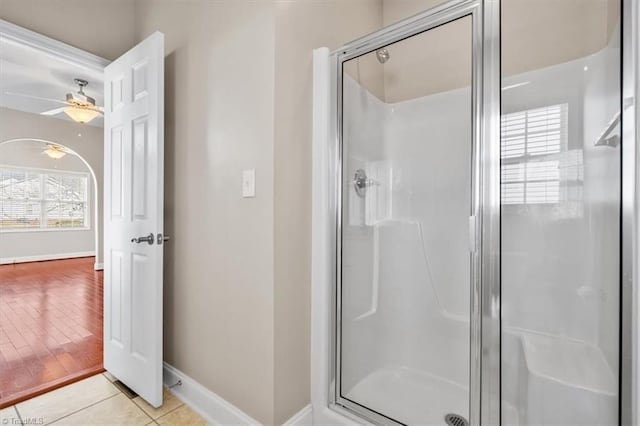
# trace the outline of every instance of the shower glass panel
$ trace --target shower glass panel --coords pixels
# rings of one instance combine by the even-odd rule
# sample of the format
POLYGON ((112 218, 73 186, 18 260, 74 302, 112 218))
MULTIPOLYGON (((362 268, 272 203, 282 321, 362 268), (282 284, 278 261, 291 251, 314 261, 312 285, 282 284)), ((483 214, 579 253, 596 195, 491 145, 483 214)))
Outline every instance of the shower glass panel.
POLYGON ((386 424, 392 421, 407 424, 445 424, 445 415, 453 414, 468 418, 469 402, 471 256, 469 249, 469 219, 472 203, 473 140, 472 117, 472 17, 466 16, 344 62, 342 72, 342 191, 338 309, 337 396, 341 404, 386 424))
POLYGON ((621 155, 619 118, 621 101, 620 82, 620 0, 525 0, 502 2, 501 208, 502 263, 502 424, 516 425, 618 425, 620 255, 620 221, 621 155))

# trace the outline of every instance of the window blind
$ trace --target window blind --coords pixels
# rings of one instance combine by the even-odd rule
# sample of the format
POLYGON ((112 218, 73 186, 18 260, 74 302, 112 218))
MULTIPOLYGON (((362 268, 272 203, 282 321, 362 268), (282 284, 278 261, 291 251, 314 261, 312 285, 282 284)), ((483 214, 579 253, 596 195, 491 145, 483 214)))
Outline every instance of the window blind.
POLYGON ((81 173, 64 172, 12 167, 0 166, 0 230, 31 229, 35 230, 45 228, 70 229, 85 228, 89 226, 88 203, 88 175, 81 173))
POLYGON ((552 204, 560 202, 560 160, 553 156, 567 150, 568 134, 568 104, 560 104, 502 115, 501 121, 501 196, 503 204, 552 204))

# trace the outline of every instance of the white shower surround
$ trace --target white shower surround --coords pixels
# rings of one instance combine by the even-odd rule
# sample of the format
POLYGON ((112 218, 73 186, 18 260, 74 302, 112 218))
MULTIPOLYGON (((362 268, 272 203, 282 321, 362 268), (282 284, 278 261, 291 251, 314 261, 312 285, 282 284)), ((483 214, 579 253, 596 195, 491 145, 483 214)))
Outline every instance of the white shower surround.
MULTIPOLYGON (((385 157, 392 171, 394 190, 389 192, 390 206, 383 215, 376 213, 377 223, 366 220, 350 231, 365 245, 378 240, 378 252, 349 263, 359 266, 352 271, 376 285, 349 284, 360 294, 352 300, 362 303, 349 308, 360 314, 352 338, 361 340, 362 353, 349 353, 359 360, 359 379, 344 383, 345 388, 353 387, 372 402, 377 396, 362 390, 366 382, 380 382, 418 370, 435 375, 465 389, 468 382, 468 315, 463 302, 468 299, 468 270, 443 263, 431 265, 429 252, 444 244, 467 245, 467 226, 459 226, 460 234, 444 241, 435 230, 428 230, 429 217, 408 216, 410 198, 402 195, 402 183, 408 179, 419 180, 428 163, 430 149, 447 149, 444 137, 468 137, 470 129, 453 122, 447 135, 429 135, 431 139, 443 138, 435 145, 415 143, 423 139, 402 121, 418 114, 424 125, 433 112, 442 117, 455 117, 466 89, 394 104, 385 104, 348 78, 344 78, 345 91, 360 91, 353 116, 364 117, 362 107, 373 109, 370 130, 359 142, 357 133, 350 136, 351 152, 364 167, 385 157), (366 351, 370 343, 394 338, 391 334, 381 337, 380 328, 365 326, 367 322, 383 321, 371 312, 383 298, 395 297, 393 292, 385 291, 384 272, 373 273, 373 257, 401 255, 423 270, 423 288, 431 292, 431 304, 421 311, 405 312, 403 321, 435 324, 426 343, 449 350, 431 359, 419 360, 394 356, 382 350, 366 351), (394 228, 396 234, 407 233, 405 251, 392 250, 386 254, 379 251, 390 247, 394 228), (402 165, 413 172, 401 176, 402 165), (445 282, 459 282, 457 287, 441 284, 445 282), (437 106, 427 115, 430 105, 437 106), (381 295, 373 296, 375 288, 381 295), (381 245, 380 238, 389 240, 381 245)), ((556 316, 553 321, 541 321, 540 313, 527 313, 506 304, 503 308, 504 325, 503 350, 507 355, 518 354, 504 363, 504 415, 513 423, 559 422, 563 419, 586 424, 607 424, 617 411, 617 359, 611 345, 612 334, 606 329, 617 330, 617 303, 617 288, 612 290, 605 279, 616 265, 604 264, 605 270, 592 270, 576 285, 570 281, 570 289, 558 295, 558 306, 569 307, 588 297, 592 304, 572 313, 584 315, 573 322, 569 316, 556 316), (548 412, 518 410, 518 406, 534 406, 539 398, 558 400, 559 405, 548 412), (598 319, 609 319, 601 329, 595 326, 598 319), (568 391, 576 395, 570 402, 563 397, 568 391)), ((606 79, 608 58, 619 47, 611 45, 596 55, 506 79, 505 85, 526 81, 531 83, 513 90, 535 91, 538 84, 554 84, 567 87, 562 96, 572 110, 577 108, 584 116, 584 128, 572 130, 570 145, 584 147, 585 217, 602 225, 602 233, 589 234, 590 241, 584 241, 586 250, 617 252, 616 238, 607 238, 607 230, 616 225, 617 200, 607 196, 617 183, 615 170, 606 169, 606 161, 617 149, 592 146, 592 142, 616 110, 616 98, 610 95, 616 80, 606 79), (587 66, 584 81, 575 82, 575 70, 587 66)), ((314 131, 314 169, 314 178, 321 172, 329 185, 334 166, 328 160, 336 154, 326 150, 326 139, 320 143, 319 130, 330 140, 331 126, 314 131), (324 165, 317 162, 319 151, 324 151, 324 165)), ((331 265, 330 239, 325 237, 325 258, 317 259, 314 251, 314 322, 319 314, 317 303, 320 291, 328 304, 330 299, 316 273, 322 265, 331 265)), ((507 276, 529 277, 526 270, 509 270, 515 265, 527 267, 523 262, 503 263, 507 276)), ((518 287, 523 301, 541 289, 526 281, 518 287)), ((327 52, 319 49, 315 53, 317 78, 322 66, 329 68, 327 52)), ((569 276, 571 263, 554 265, 548 275, 569 276)), ((503 214, 503 226, 525 229, 527 224, 503 214)), ((589 230, 579 225, 558 238, 578 238, 589 230)), ((504 113, 538 107, 535 103, 528 105, 503 105, 504 113)), ((320 357, 314 356, 312 376, 315 384, 322 379, 322 371, 316 367, 320 357)), ((314 216, 314 245, 317 232, 333 232, 314 216)), ((468 176, 452 176, 451 184, 460 190, 468 180, 468 176)), ((318 389, 315 385, 314 418, 326 420, 318 408, 318 389)), ((326 105, 314 104, 315 114, 326 114, 329 120, 328 97, 326 105)), ((314 347, 325 346, 314 332, 314 347)), ((318 187, 314 185, 314 205, 318 204, 318 187)), ((324 198, 324 207, 330 211, 329 199, 324 198)), ((420 212, 420 206, 413 203, 412 209, 420 212)), ((400 352, 395 344, 384 344, 400 352)), ((357 199, 349 196, 347 205, 357 199)), ((504 285, 519 284, 505 280, 504 285)), ((329 364, 325 358, 326 375, 329 364)))
POLYGON ((342 389, 345 397, 409 424, 423 423, 438 424, 449 411, 468 416, 470 269, 468 226, 471 193, 471 92, 467 88, 392 104, 385 103, 367 91, 346 74, 343 80, 344 177, 345 211, 350 220, 343 220, 342 269, 342 389), (350 181, 357 168, 364 168, 369 176, 379 182, 368 188, 365 198, 358 197, 350 181), (365 210, 360 221, 354 219, 351 212, 365 210))

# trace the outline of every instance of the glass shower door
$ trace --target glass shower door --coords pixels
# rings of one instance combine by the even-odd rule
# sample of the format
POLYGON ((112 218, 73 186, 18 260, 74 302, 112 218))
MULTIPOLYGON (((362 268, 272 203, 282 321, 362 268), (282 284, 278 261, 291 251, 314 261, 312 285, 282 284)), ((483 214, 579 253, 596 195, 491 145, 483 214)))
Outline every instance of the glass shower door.
POLYGON ((621 37, 621 0, 545 1, 542 8, 538 0, 502 1, 502 122, 501 137, 502 185, 502 424, 517 425, 617 425, 619 421, 620 298, 621 190, 621 37))
POLYGON ((474 167, 472 16, 467 15, 343 62, 341 74, 341 159, 341 209, 338 239, 337 334, 337 402, 379 423, 458 425, 469 416, 471 290, 473 282, 470 246, 470 217, 473 205, 474 167))

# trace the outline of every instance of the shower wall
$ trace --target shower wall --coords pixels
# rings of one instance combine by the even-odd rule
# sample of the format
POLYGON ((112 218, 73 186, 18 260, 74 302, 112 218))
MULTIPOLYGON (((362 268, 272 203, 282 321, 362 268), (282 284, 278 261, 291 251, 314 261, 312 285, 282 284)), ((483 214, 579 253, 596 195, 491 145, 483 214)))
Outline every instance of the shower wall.
POLYGON ((527 82, 503 96, 502 113, 506 114, 565 103, 567 110, 567 141, 561 152, 546 157, 557 162, 561 188, 558 203, 522 204, 503 204, 502 209, 502 263, 503 373, 506 398, 504 402, 505 416, 517 424, 545 424, 568 421, 573 412, 582 413, 572 421, 607 425, 616 415, 618 332, 619 168, 619 148, 594 146, 595 141, 618 109, 616 46, 611 46, 591 56, 504 79, 503 88, 527 82), (569 403, 566 396, 572 392, 574 396, 569 403))
MULTIPOLYGON (((619 272, 620 210, 620 147, 596 147, 593 143, 620 109, 620 81, 619 64, 620 52, 618 27, 608 47, 590 58, 584 98, 584 114, 585 198, 590 214, 590 245, 591 281, 598 305, 595 315, 598 319, 597 332, 594 341, 603 353, 612 372, 616 375, 618 368, 618 334, 619 286, 616 285, 619 272)), ((612 134, 620 136, 619 125, 612 134)))
POLYGON ((385 147, 393 175, 391 184, 393 220, 402 223, 415 224, 423 248, 427 272, 424 282, 417 285, 427 285, 431 287, 438 311, 445 317, 468 322, 470 293, 469 283, 470 275, 469 258, 458 254, 468 252, 469 246, 468 227, 471 173, 471 163, 469 142, 471 138, 471 126, 470 88, 463 88, 407 101, 388 104, 386 120, 385 147), (464 194, 464 197, 451 197, 450 194, 464 194))
MULTIPOLYGON (((342 259, 343 280, 351 284, 344 287, 344 298, 347 305, 343 311, 344 323, 354 325, 343 330, 344 340, 352 342, 347 363, 355 370, 343 383, 344 387, 351 388, 361 379, 381 365, 383 361, 370 354, 378 354, 370 350, 376 339, 376 329, 370 318, 358 321, 355 319, 376 308, 375 302, 378 298, 374 277, 377 273, 374 250, 374 228, 372 221, 367 219, 367 215, 372 215, 371 206, 358 196, 351 185, 344 185, 343 190, 346 195, 343 207, 349 213, 343 224, 343 239, 352 242, 343 248, 342 259)), ((384 103, 347 75, 344 80, 344 136, 352 141, 345 149, 344 157, 350 159, 353 166, 346 172, 348 176, 353 176, 358 168, 370 171, 377 162, 381 161, 384 155, 384 123, 386 112, 384 103)))
POLYGON ((343 258, 343 342, 349 347, 342 351, 344 364, 350 373, 343 382, 344 388, 351 388, 368 375, 382 368, 400 367, 444 377, 464 389, 468 388, 469 278, 468 235, 468 210, 458 197, 448 196, 453 192, 470 197, 470 149, 464 142, 471 140, 470 115, 470 89, 466 88, 398 103, 385 103, 351 78, 347 76, 344 80, 344 138, 349 141, 344 154, 348 158, 344 190, 348 215, 343 226, 343 258), (358 168, 364 169, 374 182, 363 199, 356 194, 350 179, 358 168))
MULTIPOLYGON (((560 168, 574 168, 575 180, 565 183, 579 186, 573 193, 561 194, 559 203, 547 204, 522 204, 504 205, 502 210, 503 232, 506 237, 503 241, 503 280, 511 285, 507 292, 518 296, 506 300, 503 309, 503 316, 508 326, 572 338, 597 344, 603 317, 615 317, 611 311, 604 313, 602 301, 614 300, 617 309, 617 295, 604 297, 602 292, 611 291, 612 266, 617 272, 617 243, 619 176, 619 167, 612 167, 611 158, 620 154, 617 148, 592 146, 618 108, 615 86, 619 80, 615 74, 616 62, 610 60, 611 52, 608 48, 592 56, 505 79, 505 86, 526 82, 525 86, 510 89, 510 96, 504 96, 502 109, 504 114, 558 104, 566 104, 568 111, 567 146, 554 158, 560 161, 560 168), (552 92, 553 96, 546 92, 539 94, 541 86, 552 92), (606 252, 611 256, 602 256, 606 252)), ((610 344, 603 344, 601 349, 606 349, 610 344)))

